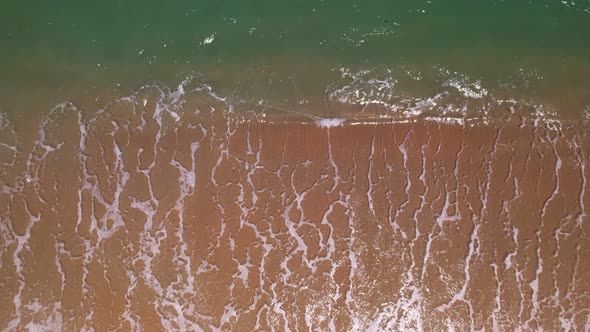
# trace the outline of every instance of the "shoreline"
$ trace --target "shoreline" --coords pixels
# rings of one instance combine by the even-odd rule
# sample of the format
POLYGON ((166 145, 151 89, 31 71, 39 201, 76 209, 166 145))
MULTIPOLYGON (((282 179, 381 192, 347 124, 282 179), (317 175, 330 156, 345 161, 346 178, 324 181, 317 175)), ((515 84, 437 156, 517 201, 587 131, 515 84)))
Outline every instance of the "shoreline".
MULTIPOLYGON (((25 116, 31 111, 42 114, 62 102, 71 102, 88 111, 101 109, 122 98, 133 97, 147 89, 159 90, 165 98, 181 92, 180 98, 193 98, 195 87, 202 88, 202 98, 224 99, 229 105, 244 112, 266 110, 275 111, 281 114, 293 111, 328 117, 347 117, 351 114, 375 116, 401 117, 408 118, 425 116, 438 117, 475 117, 503 116, 513 107, 517 112, 521 109, 532 114, 538 109, 556 118, 584 118, 590 114, 590 96, 587 91, 590 86, 590 66, 584 63, 571 64, 568 71, 557 70, 553 75, 534 68, 514 68, 502 79, 497 79, 459 70, 453 66, 414 64, 354 64, 319 62, 307 64, 292 63, 281 57, 272 64, 249 64, 245 63, 191 65, 158 65, 136 68, 129 66, 102 72, 96 65, 69 64, 64 77, 57 75, 63 68, 46 63, 43 67, 57 72, 43 74, 38 68, 32 71, 35 80, 21 80, 22 72, 18 64, 12 69, 16 77, 0 81, 0 111, 25 116)), ((559 59, 552 59, 559 64, 559 59)))

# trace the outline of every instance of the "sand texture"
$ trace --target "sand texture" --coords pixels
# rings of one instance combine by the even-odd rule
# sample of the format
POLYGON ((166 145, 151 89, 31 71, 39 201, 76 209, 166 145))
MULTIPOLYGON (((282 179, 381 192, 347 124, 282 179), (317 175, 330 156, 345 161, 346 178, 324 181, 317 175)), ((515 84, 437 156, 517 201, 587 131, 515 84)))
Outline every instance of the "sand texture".
POLYGON ((285 331, 410 330, 584 330, 590 329, 590 183, 590 130, 580 124, 515 117, 500 123, 468 124, 418 120, 406 123, 344 123, 334 127, 321 127, 312 121, 271 121, 256 117, 246 119, 223 111, 215 104, 189 100, 174 111, 163 108, 159 100, 148 94, 118 101, 100 112, 85 112, 66 102, 39 119, 14 123, 2 118, 0 141, 0 329, 15 331, 40 329, 72 331, 185 330, 285 331))

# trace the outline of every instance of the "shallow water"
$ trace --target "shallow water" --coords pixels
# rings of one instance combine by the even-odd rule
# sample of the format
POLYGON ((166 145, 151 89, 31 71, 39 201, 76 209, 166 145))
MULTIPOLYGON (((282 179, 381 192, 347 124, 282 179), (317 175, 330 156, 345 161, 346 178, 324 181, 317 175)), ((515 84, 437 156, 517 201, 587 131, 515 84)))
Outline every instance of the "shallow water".
MULTIPOLYGON (((408 96, 430 97, 448 90, 466 91, 477 85, 495 98, 524 100, 529 103, 545 104, 567 114, 582 114, 590 103, 590 46, 587 42, 587 32, 590 28, 590 1, 544 1, 526 2, 482 1, 475 4, 470 1, 372 1, 360 4, 355 1, 232 2, 221 4, 214 1, 177 1, 172 4, 144 1, 109 1, 91 5, 68 1, 57 6, 51 3, 36 4, 33 8, 25 8, 21 2, 12 0, 4 2, 0 19, 0 65, 3 108, 19 108, 7 104, 13 95, 33 95, 38 90, 57 89, 49 94, 67 99, 59 91, 98 88, 126 95, 148 81, 157 81, 173 87, 188 74, 199 73, 220 93, 241 99, 269 101, 293 108, 308 103, 312 112, 325 109, 330 87, 342 85, 342 70, 355 75, 367 84, 383 80, 388 84, 375 86, 387 89, 386 95, 370 96, 362 102, 390 103, 390 96, 401 98, 408 96)), ((467 99, 477 98, 480 93, 463 95, 467 99)), ((45 105, 46 110, 58 102, 45 105)))

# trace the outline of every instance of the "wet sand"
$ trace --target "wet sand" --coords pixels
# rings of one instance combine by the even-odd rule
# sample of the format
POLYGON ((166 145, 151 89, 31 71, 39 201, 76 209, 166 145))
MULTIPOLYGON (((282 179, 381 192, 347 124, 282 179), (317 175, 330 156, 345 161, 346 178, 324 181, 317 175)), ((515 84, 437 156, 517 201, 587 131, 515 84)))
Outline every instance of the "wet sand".
POLYGON ((330 330, 335 331, 358 330, 590 330, 590 232, 589 129, 582 124, 515 117, 501 123, 446 123, 421 119, 405 123, 348 123, 335 127, 321 127, 312 121, 272 121, 256 117, 245 119, 191 99, 178 111, 163 110, 158 101, 148 95, 121 101, 101 112, 84 112, 67 103, 56 108, 40 120, 14 125, 3 119, 0 137, 0 326, 4 330, 206 330, 330 330))

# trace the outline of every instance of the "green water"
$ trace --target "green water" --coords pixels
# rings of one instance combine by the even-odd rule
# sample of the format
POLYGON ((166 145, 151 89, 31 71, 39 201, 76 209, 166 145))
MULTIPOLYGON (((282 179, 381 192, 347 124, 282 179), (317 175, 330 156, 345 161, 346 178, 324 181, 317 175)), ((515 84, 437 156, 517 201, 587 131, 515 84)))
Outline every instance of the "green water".
MULTIPOLYGON (((590 1, 480 1, 454 0, 352 1, 348 0, 298 1, 191 0, 159 1, 149 0, 28 2, 13 0, 3 0, 0 6, 0 85, 4 101, 30 91, 43 91, 59 99, 59 91, 73 88, 81 91, 100 87, 116 91, 135 88, 152 79, 174 85, 187 73, 198 73, 221 93, 253 100, 270 99, 288 104, 301 104, 300 100, 322 102, 331 86, 344 84, 340 69, 347 68, 355 72, 371 70, 377 80, 386 76, 398 96, 416 95, 427 96, 439 92, 449 78, 459 79, 461 84, 477 84, 498 96, 536 99, 583 110, 590 101, 590 1)), ((365 74, 365 83, 373 78, 365 74)))

